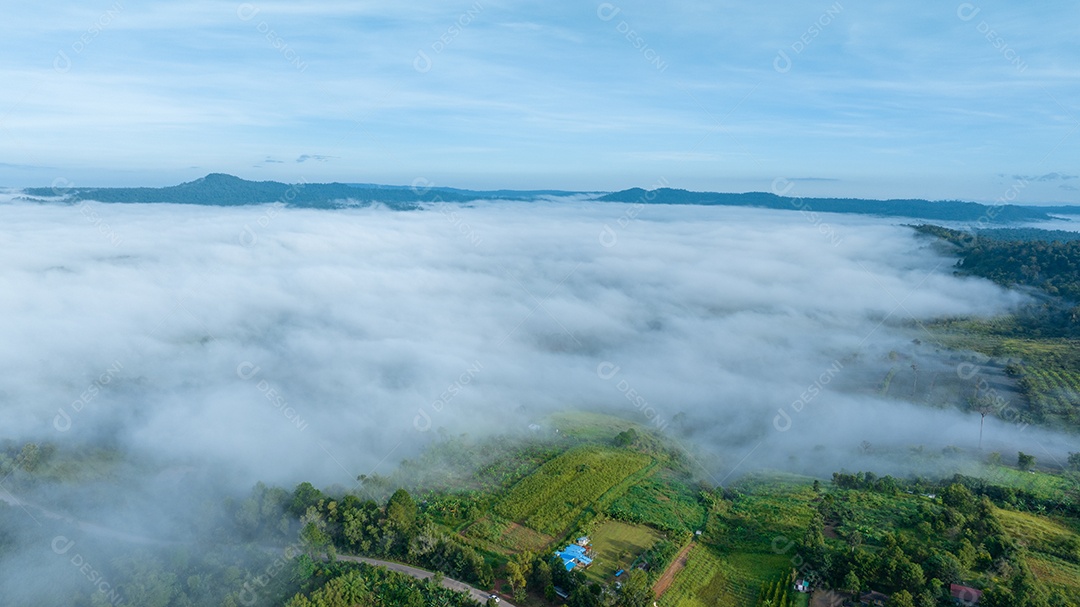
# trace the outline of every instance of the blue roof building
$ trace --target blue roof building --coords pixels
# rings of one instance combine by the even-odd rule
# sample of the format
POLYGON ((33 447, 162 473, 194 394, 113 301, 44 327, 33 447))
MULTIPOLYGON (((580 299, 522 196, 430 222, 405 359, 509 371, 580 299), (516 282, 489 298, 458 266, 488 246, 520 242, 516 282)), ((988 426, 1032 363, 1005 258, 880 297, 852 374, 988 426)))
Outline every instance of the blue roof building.
POLYGON ((561 558, 567 571, 571 571, 578 566, 587 567, 593 562, 592 558, 586 556, 586 548, 582 546, 574 544, 570 544, 562 550, 555 553, 555 555, 561 558))

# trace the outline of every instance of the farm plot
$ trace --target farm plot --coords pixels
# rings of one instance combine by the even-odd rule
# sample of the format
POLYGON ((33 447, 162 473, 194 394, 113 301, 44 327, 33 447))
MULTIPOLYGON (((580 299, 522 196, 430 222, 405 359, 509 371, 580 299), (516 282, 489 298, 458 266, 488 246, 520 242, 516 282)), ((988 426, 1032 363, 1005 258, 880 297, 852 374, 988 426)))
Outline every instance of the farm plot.
POLYGON ((699 503, 690 487, 678 482, 649 479, 632 487, 610 507, 608 513, 615 518, 626 521, 650 525, 658 529, 676 532, 691 532, 702 527, 705 520, 705 510, 703 505, 699 503))
POLYGON ((608 521, 599 525, 591 532, 590 536, 595 555, 594 563, 586 572, 586 576, 593 580, 606 583, 612 580, 615 572, 620 569, 629 570, 631 565, 637 557, 651 548, 664 537, 661 534, 648 527, 616 521, 608 521))
POLYGON ((690 553, 686 567, 676 575, 674 584, 657 602, 664 607, 711 607, 715 605, 753 606, 761 593, 762 584, 774 582, 790 569, 790 563, 782 556, 774 554, 752 554, 748 553, 720 555, 707 545, 702 545, 690 553))
POLYGON ((629 477, 642 470, 652 462, 650 457, 635 452, 595 446, 574 448, 544 464, 541 468, 515 485, 496 507, 496 512, 508 520, 517 521, 538 532, 551 535, 559 535, 575 522, 585 509, 629 477))

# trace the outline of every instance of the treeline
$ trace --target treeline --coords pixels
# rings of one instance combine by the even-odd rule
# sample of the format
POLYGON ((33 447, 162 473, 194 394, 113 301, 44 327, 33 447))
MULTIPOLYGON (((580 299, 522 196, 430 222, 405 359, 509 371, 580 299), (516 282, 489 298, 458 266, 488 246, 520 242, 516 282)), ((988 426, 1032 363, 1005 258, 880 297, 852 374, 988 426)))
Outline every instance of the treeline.
POLYGON ((794 603, 791 595, 794 591, 792 588, 792 580, 785 578, 771 582, 763 582, 756 602, 754 607, 791 607, 794 603))
POLYGON ((495 583, 492 568, 477 551, 454 536, 441 530, 429 517, 422 515, 418 506, 409 493, 402 489, 396 490, 384 506, 348 493, 340 498, 325 494, 307 482, 300 484, 292 493, 279 489, 258 485, 250 498, 235 506, 234 513, 237 524, 249 534, 248 539, 271 537, 277 540, 283 539, 280 531, 289 527, 289 521, 300 520, 299 538, 306 552, 316 558, 326 554, 333 558, 338 551, 410 563, 487 589, 495 583))
POLYGON ((976 235, 981 238, 988 238, 1005 241, 1053 241, 1064 242, 1080 240, 1080 232, 1061 230, 1048 230, 1036 228, 1004 228, 982 229, 976 231, 976 235))
POLYGON ((334 563, 320 568, 313 580, 319 587, 315 590, 298 593, 286 603, 286 607, 352 607, 358 605, 374 607, 425 607, 429 605, 440 605, 446 607, 474 607, 479 604, 467 594, 442 587, 438 580, 433 578, 421 581, 407 575, 364 564, 348 564, 334 563))
POLYGON ((347 201, 370 203, 379 202, 396 209, 414 209, 417 202, 465 202, 493 196, 478 192, 456 191, 448 189, 359 187, 341 183, 307 183, 289 184, 272 181, 249 181, 231 175, 216 173, 193 181, 166 187, 94 188, 76 187, 54 188, 28 188, 23 191, 30 196, 50 197, 60 196, 70 201, 90 200, 108 203, 165 203, 231 206, 271 203, 275 202, 291 207, 334 209, 341 207, 347 201))
POLYGON ((1052 218, 1041 208, 1013 205, 989 206, 973 202, 955 201, 930 201, 922 199, 895 199, 887 200, 791 197, 761 192, 737 193, 696 192, 679 189, 663 188, 647 191, 639 187, 600 196, 600 201, 625 202, 645 204, 673 204, 741 206, 823 213, 824 212, 919 218, 930 220, 955 221, 989 221, 999 223, 1014 221, 1043 221, 1052 218))
MULTIPOLYGON (((557 587, 567 594, 566 604, 570 607, 647 607, 652 603, 651 584, 665 563, 672 559, 680 546, 667 540, 660 542, 641 558, 658 565, 652 571, 634 570, 622 578, 622 588, 615 589, 605 584, 592 583, 578 570, 566 571, 560 559, 549 553, 519 552, 504 563, 492 555, 486 560, 481 552, 449 532, 442 530, 432 516, 444 516, 446 510, 463 506, 471 510, 475 504, 459 504, 448 498, 419 505, 405 489, 397 489, 384 505, 348 494, 340 498, 323 493, 308 483, 303 483, 291 492, 258 484, 248 499, 232 504, 233 517, 249 541, 264 537, 282 541, 284 529, 295 529, 299 519, 298 542, 304 553, 299 560, 317 561, 327 554, 333 562, 340 552, 403 562, 469 583, 481 589, 491 589, 495 581, 493 566, 501 563, 500 578, 505 580, 516 599, 525 600, 527 590, 532 590, 552 601, 558 600, 557 587)), ((344 596, 339 585, 347 582, 361 594, 371 587, 354 576, 328 586, 325 593, 296 597, 290 607, 306 605, 333 605, 328 596, 344 596)), ((402 590, 405 601, 413 601, 417 595, 413 590, 402 590)))
POLYGON ((917 232, 937 237, 957 246, 961 258, 957 264, 958 272, 986 278, 1006 287, 1024 286, 1040 290, 1057 300, 1041 303, 1024 311, 1017 319, 1017 328, 1033 337, 1080 337, 1080 247, 1080 240, 1063 240, 1050 233, 1039 239, 1035 237, 1039 230, 1027 229, 1014 240, 1005 240, 1009 232, 1002 233, 995 230, 973 233, 931 225, 913 226, 917 232))
MULTIPOLYGON (((939 494, 955 485, 962 486, 977 498, 985 496, 995 505, 1001 508, 1030 512, 1056 511, 1063 515, 1080 518, 1080 503, 1055 499, 1037 494, 1026 489, 997 484, 982 478, 956 474, 946 480, 940 481, 914 480, 897 479, 888 475, 879 477, 874 472, 841 473, 832 474, 832 482, 835 487, 845 489, 869 490, 881 493, 893 494, 902 491, 919 494, 939 494)), ((1072 470, 1080 472, 1080 453, 1071 453, 1067 463, 1072 470)), ((1018 459, 1022 461, 1031 457, 1030 469, 1034 464, 1034 457, 1021 452, 1018 459)))
MULTIPOLYGON (((820 496, 816 512, 799 545, 804 561, 799 572, 817 584, 857 594, 871 590, 893 594, 890 604, 902 607, 944 607, 952 604, 948 585, 977 579, 992 580, 980 603, 985 607, 1022 607, 1077 606, 1075 599, 1038 581, 1028 565, 1027 548, 1011 538, 995 513, 995 500, 1008 507, 1020 491, 958 476, 951 484, 937 483, 939 500, 930 498, 907 510, 893 530, 866 529, 865 520, 867 505, 877 502, 866 493, 884 493, 886 500, 908 485, 926 489, 926 483, 910 484, 888 477, 877 477, 871 473, 836 473, 833 478, 836 490, 820 496), (840 539, 826 541, 824 534, 826 526, 838 531, 840 539)), ((1080 543, 1075 538, 1047 548, 1058 558, 1080 566, 1080 543)))

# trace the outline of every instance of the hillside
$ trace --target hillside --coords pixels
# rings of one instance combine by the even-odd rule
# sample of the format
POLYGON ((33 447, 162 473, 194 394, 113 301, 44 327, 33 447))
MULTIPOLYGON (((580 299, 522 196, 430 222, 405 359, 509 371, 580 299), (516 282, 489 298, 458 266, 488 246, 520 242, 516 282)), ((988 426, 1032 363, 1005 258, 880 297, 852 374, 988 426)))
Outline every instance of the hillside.
POLYGON ((128 188, 76 188, 59 192, 51 188, 28 188, 24 192, 31 196, 50 196, 62 195, 68 201, 91 200, 108 203, 167 203, 230 206, 271 203, 278 202, 291 207, 306 208, 335 208, 379 202, 398 209, 412 209, 420 202, 463 202, 480 199, 508 197, 494 193, 474 192, 444 188, 413 189, 409 187, 393 188, 374 186, 360 186, 341 183, 307 183, 289 184, 272 181, 249 181, 231 175, 214 173, 193 181, 161 188, 140 187, 128 188))
POLYGON ((331 209, 380 203, 399 210, 415 209, 419 203, 461 203, 478 200, 500 200, 529 201, 544 197, 586 196, 601 202, 678 205, 733 206, 789 210, 818 213, 822 212, 1000 224, 1027 221, 1047 221, 1053 219, 1044 208, 1013 205, 993 206, 961 201, 841 199, 833 198, 789 198, 761 192, 738 193, 696 192, 666 188, 648 191, 638 187, 604 194, 555 190, 493 190, 481 191, 442 187, 421 188, 372 184, 336 183, 306 183, 290 184, 273 181, 251 181, 225 174, 214 173, 193 181, 166 187, 84 187, 59 190, 46 187, 28 188, 23 191, 30 197, 60 197, 69 202, 91 200, 107 203, 166 203, 229 206, 280 203, 290 207, 331 209))
POLYGON ((756 207, 783 210, 801 210, 809 212, 822 212, 860 214, 894 217, 908 217, 949 221, 985 221, 996 223, 1050 220, 1051 216, 1039 208, 1014 205, 992 206, 972 202, 952 201, 932 201, 917 199, 885 200, 824 198, 800 198, 784 197, 762 192, 736 193, 694 192, 685 190, 665 188, 647 191, 637 187, 603 196, 598 200, 613 202, 634 202, 652 204, 681 204, 756 207))

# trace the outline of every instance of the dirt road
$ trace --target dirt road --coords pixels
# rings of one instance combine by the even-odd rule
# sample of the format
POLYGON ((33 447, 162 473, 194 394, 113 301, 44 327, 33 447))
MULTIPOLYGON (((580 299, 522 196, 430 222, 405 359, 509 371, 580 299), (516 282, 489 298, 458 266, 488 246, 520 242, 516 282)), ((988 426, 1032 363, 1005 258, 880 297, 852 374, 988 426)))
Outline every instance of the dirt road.
POLYGON ((654 585, 653 590, 656 598, 660 598, 672 584, 676 576, 687 564, 688 555, 694 546, 694 543, 690 543, 678 554, 669 566, 663 573, 654 585))
MULTIPOLYGON (((337 559, 341 561, 366 563, 370 565, 379 566, 411 576, 418 579, 427 579, 433 577, 433 572, 415 567, 394 562, 355 556, 338 555, 337 559)), ((466 592, 483 605, 491 594, 459 581, 444 577, 442 582, 442 586, 453 590, 466 592)), ((499 606, 508 607, 516 607, 502 599, 499 606)))

